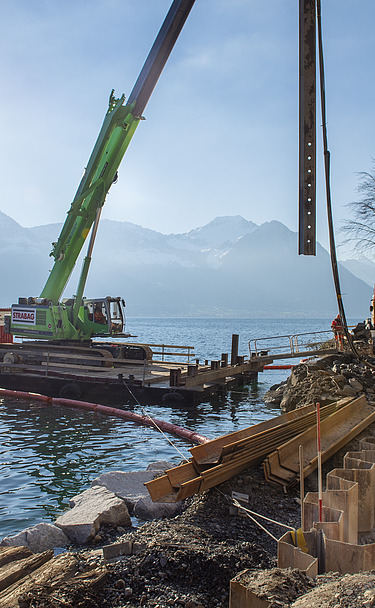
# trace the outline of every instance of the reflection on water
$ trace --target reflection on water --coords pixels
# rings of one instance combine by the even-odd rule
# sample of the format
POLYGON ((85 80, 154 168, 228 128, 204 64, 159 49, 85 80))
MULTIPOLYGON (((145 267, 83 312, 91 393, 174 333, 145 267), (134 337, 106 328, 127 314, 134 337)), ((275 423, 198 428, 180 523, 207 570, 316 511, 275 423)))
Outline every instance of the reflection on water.
MULTIPOLYGON (((151 428, 140 427, 132 423, 90 412, 6 399, 0 402, 0 434, 1 440, 0 467, 0 537, 20 530, 43 520, 53 521, 67 506, 70 498, 90 485, 91 480, 105 471, 120 469, 128 471, 144 469, 150 461, 167 460, 177 465, 182 457, 163 436, 151 428)), ((274 319, 129 319, 127 330, 137 336, 137 341, 146 343, 191 345, 195 347, 195 357, 203 359, 216 359, 222 353, 229 353, 232 333, 240 334, 239 354, 248 356, 248 340, 265 336, 295 334, 329 329, 330 321, 315 319, 274 319)), ((269 407, 262 402, 262 395, 273 385, 285 379, 289 372, 273 370, 259 375, 259 382, 199 405, 182 409, 155 405, 144 408, 149 415, 198 432, 212 438, 255 424, 279 413, 277 409, 269 407)), ((180 451, 189 458, 189 444, 178 438, 171 438, 180 451)), ((142 408, 134 406, 135 411, 142 414, 142 408)))
MULTIPOLYGON (((0 401, 0 537, 14 533, 43 520, 52 521, 68 506, 68 499, 86 488, 95 477, 106 471, 119 469, 127 471, 143 469, 153 460, 167 460, 175 464, 181 460, 181 456, 162 435, 150 428, 141 427, 133 423, 91 412, 5 398, 0 401)), ((278 410, 262 403, 261 394, 280 378, 267 376, 267 381, 253 384, 239 391, 232 391, 209 402, 182 409, 155 405, 144 408, 149 415, 196 431, 208 437, 213 438, 256 423, 278 414, 278 410)), ((173 437, 172 441, 183 454, 189 457, 189 444, 181 439, 173 437)), ((134 407, 135 411, 142 413, 142 407, 134 407)))

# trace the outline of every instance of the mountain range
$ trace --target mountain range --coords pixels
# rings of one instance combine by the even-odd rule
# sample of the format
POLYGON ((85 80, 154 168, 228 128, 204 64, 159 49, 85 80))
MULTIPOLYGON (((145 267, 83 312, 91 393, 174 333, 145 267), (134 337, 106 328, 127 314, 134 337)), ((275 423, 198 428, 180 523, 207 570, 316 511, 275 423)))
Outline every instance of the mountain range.
MULTIPOLYGON (((277 220, 258 225, 239 216, 216 217, 206 225, 182 234, 164 234, 127 222, 101 220, 85 293, 87 297, 121 295, 126 299, 128 316, 171 317, 199 316, 204 317, 300 317, 333 318, 337 309, 329 256, 326 250, 317 243, 317 256, 297 256, 297 235, 277 220)), ((0 211, 0 259, 2 271, 0 306, 6 307, 18 301, 19 296, 39 296, 53 263, 49 255, 52 242, 57 240, 62 225, 54 224, 25 228, 0 211)), ((347 318, 367 318, 375 273, 375 264, 369 261, 347 260, 340 267, 340 278, 347 318)), ((75 291, 80 269, 78 263, 65 294, 70 297, 75 291)))

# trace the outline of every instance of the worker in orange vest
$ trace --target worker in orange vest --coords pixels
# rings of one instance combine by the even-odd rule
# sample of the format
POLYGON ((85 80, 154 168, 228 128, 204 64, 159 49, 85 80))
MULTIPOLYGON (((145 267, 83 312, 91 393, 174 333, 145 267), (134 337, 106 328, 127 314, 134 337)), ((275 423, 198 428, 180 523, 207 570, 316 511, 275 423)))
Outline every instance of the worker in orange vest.
POLYGON ((343 350, 343 330, 342 321, 339 313, 332 322, 331 327, 332 330, 334 334, 336 345, 339 350, 343 350))

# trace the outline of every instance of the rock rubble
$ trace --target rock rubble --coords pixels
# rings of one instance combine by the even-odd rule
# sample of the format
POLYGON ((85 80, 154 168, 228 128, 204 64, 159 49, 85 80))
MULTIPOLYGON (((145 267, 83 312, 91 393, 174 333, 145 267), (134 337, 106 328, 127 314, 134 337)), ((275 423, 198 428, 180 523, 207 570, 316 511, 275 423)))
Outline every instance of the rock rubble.
POLYGON ((264 397, 265 402, 274 405, 279 405, 282 411, 287 412, 311 403, 319 402, 321 406, 344 397, 354 397, 365 392, 369 402, 375 401, 375 371, 361 364, 349 354, 336 355, 328 355, 317 360, 313 359, 297 365, 293 368, 288 380, 278 385, 273 386, 264 397))

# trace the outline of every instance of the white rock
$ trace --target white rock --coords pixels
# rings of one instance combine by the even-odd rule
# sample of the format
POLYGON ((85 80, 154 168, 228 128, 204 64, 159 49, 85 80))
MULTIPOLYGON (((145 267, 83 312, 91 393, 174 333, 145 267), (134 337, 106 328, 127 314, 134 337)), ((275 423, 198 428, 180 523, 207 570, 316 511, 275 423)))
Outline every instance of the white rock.
POLYGON ((97 486, 88 489, 70 500, 71 510, 66 512, 56 520, 55 525, 62 529, 71 540, 78 544, 83 544, 95 537, 100 528, 101 524, 107 524, 115 527, 119 525, 131 526, 131 520, 125 502, 103 487, 97 486))
POLYGON ((180 509, 181 503, 153 503, 150 497, 149 493, 144 484, 153 479, 159 474, 172 467, 171 463, 163 461, 148 464, 147 471, 136 471, 130 472, 114 471, 104 474, 93 480, 92 487, 99 486, 103 486, 124 500, 129 510, 133 515, 142 519, 154 519, 164 517, 174 517, 180 509))
POLYGON ((102 474, 97 478, 92 481, 92 487, 96 487, 101 486, 106 488, 120 498, 124 500, 129 510, 133 511, 135 504, 139 499, 149 495, 144 483, 152 480, 155 476, 155 470, 150 470, 148 471, 136 471, 130 472, 114 471, 102 474))
POLYGON ((70 544, 70 540, 60 528, 50 523, 41 523, 28 528, 15 535, 6 537, 1 541, 0 545, 5 546, 27 546, 32 552, 37 553, 52 549, 56 547, 65 547, 70 544))

